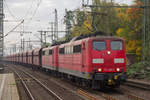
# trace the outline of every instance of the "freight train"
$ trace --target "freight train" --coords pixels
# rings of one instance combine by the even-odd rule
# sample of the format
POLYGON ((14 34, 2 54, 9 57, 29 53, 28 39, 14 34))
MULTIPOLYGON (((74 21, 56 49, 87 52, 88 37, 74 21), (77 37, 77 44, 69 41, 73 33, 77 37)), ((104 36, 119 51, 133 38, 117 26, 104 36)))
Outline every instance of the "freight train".
POLYGON ((126 80, 127 76, 126 75, 126 57, 125 44, 125 40, 121 38, 117 37, 107 36, 91 36, 93 37, 89 37, 81 39, 74 39, 66 43, 64 43, 45 48, 36 49, 29 51, 6 56, 4 58, 5 61, 12 62, 18 64, 29 65, 33 67, 31 68, 45 69, 50 71, 58 75, 59 76, 64 77, 73 81, 78 82, 87 86, 98 89, 99 88, 103 88, 107 86, 110 87, 117 87, 126 80))

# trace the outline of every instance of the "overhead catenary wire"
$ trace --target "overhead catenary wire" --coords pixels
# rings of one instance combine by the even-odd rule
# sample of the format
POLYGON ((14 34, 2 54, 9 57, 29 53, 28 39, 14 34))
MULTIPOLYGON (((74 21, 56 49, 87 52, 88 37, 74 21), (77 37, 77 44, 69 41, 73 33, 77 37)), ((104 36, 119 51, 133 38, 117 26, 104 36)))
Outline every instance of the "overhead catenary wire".
MULTIPOLYGON (((34 1, 35 1, 37 0, 32 0, 30 6, 27 10, 27 11, 23 17, 19 19, 24 20, 25 20, 28 15, 29 15, 31 10, 33 7, 34 1)), ((6 0, 4 0, 4 4, 7 9, 9 14, 10 14, 13 19, 17 19, 17 17, 13 14, 8 5, 6 0)), ((37 4, 39 4, 41 0, 39 1, 38 2, 37 4)), ((34 13, 36 12, 34 11, 33 11, 34 13)), ((36 7, 36 9, 37 9, 37 8, 36 7)))
POLYGON ((11 11, 7 4, 6 0, 4 0, 4 5, 7 9, 8 12, 12 18, 16 20, 17 18, 16 17, 11 11))
MULTIPOLYGON (((24 23, 24 19, 26 19, 26 18, 30 12, 31 9, 34 3, 34 1, 35 1, 37 0, 32 0, 31 4, 25 15, 24 15, 22 19, 21 17, 21 23, 20 23, 11 30, 5 35, 2 37, 0 37, 1 38, 3 38, 7 36, 12 32, 23 23, 24 23)), ((15 16, 14 15, 11 11, 8 5, 7 4, 6 0, 4 0, 5 2, 4 1, 5 5, 6 9, 7 7, 8 12, 13 19, 17 20, 17 17, 15 16)), ((37 6, 35 10, 34 12, 33 10, 33 14, 32 17, 28 20, 32 20, 32 19, 35 15, 42 1, 43 0, 38 0, 37 6)))
POLYGON ((23 23, 24 23, 24 20, 23 20, 13 28, 2 37, 0 37, 1 38, 3 38, 7 36, 11 33, 23 23))
POLYGON ((30 12, 33 7, 34 1, 36 0, 32 0, 31 4, 26 13, 23 17, 22 19, 26 19, 26 18, 30 12))
MULTIPOLYGON (((12 30, 14 30, 18 27, 23 23, 24 23, 24 20, 28 15, 33 5, 35 0, 32 0, 31 4, 25 15, 21 18, 21 23, 20 23, 16 26, 4 36, 2 37, 0 37, 1 38, 3 38, 7 36, 12 32, 14 31, 12 30)), ((17 18, 11 11, 8 5, 7 6, 7 2, 8 1, 4 0, 4 5, 7 9, 7 10, 11 17, 15 20, 17 20, 17 18)), ((10 22, 10 21, 9 20, 9 22, 10 22)), ((24 28, 23 27, 23 29, 24 29, 24 28)))
POLYGON ((39 2, 38 1, 37 6, 31 17, 28 22, 28 25, 32 20, 33 18, 36 14, 42 2, 42 0, 38 0, 39 2))

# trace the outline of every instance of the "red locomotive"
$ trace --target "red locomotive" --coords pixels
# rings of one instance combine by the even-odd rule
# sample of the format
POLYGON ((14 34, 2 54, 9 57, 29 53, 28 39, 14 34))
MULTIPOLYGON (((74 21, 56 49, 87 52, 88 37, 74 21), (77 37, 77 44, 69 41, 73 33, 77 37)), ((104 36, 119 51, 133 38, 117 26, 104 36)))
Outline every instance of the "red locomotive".
POLYGON ((120 82, 126 78, 126 75, 124 74, 126 71, 125 65, 126 65, 125 45, 125 43, 123 39, 114 37, 90 37, 92 38, 88 38, 72 42, 60 45, 59 48, 59 54, 58 58, 59 72, 66 73, 68 73, 73 76, 73 78, 79 77, 78 81, 87 81, 86 83, 92 84, 93 87, 101 86, 106 85, 116 85, 116 86, 120 85, 120 82))
POLYGON ((52 47, 43 49, 42 52, 42 68, 49 69, 54 71, 58 71, 58 46, 54 46, 52 47))
MULTIPOLYGON (((20 56, 21 54, 16 54, 19 56, 14 56, 19 60, 14 61, 17 63, 21 61, 18 59, 23 59, 22 57, 26 54, 26 62, 22 60, 22 63, 33 65, 36 67, 41 67, 48 70, 52 71, 56 73, 60 76, 65 76, 65 77, 77 82, 83 83, 89 86, 92 86, 92 88, 100 88, 106 86, 119 86, 121 82, 125 81, 126 79, 126 58, 125 43, 124 39, 116 37, 105 36, 102 36, 98 37, 90 37, 82 39, 77 40, 73 39, 73 40, 67 43, 49 47, 50 48, 38 49, 34 50, 27 53, 23 53, 22 52, 22 56, 20 56)), ((8 56, 6 60, 10 57, 12 57, 13 56, 8 56)))

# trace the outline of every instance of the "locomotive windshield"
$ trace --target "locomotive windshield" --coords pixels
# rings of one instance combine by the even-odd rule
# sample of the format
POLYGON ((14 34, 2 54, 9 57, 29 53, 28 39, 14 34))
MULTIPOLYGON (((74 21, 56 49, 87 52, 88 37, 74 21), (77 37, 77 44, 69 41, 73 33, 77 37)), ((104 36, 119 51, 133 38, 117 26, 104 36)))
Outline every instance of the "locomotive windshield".
POLYGON ((96 50, 106 50, 106 43, 101 41, 96 41, 94 42, 93 43, 93 49, 96 50))
POLYGON ((111 50, 122 50, 123 45, 122 47, 122 41, 112 41, 111 44, 111 50))

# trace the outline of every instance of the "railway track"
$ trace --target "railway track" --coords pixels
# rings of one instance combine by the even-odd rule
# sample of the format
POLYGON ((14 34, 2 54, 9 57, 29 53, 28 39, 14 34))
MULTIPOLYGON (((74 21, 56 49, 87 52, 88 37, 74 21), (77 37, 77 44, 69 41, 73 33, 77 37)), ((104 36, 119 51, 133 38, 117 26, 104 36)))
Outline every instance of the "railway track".
POLYGON ((139 97, 135 95, 131 92, 129 91, 123 92, 123 94, 122 95, 118 94, 115 96, 112 95, 108 93, 103 93, 97 92, 95 93, 99 95, 103 98, 98 98, 90 94, 84 90, 80 89, 77 91, 80 95, 82 95, 89 99, 90 100, 146 100, 146 99, 139 97), (126 98, 122 99, 120 98, 123 98, 123 96, 126 98))
POLYGON ((135 81, 131 80, 127 80, 127 82, 123 85, 126 85, 132 87, 143 89, 149 91, 150 91, 150 84, 142 82, 135 81))
POLYGON ((78 89, 77 92, 79 94, 84 96, 90 100, 120 100, 115 98, 114 97, 109 95, 105 93, 99 93, 98 91, 99 96, 101 96, 101 98, 99 98, 95 96, 94 96, 82 89, 78 89))
MULTIPOLYGON (((18 69, 17 68, 18 71, 16 71, 16 67, 15 69, 10 68, 18 77, 20 81, 21 79, 21 82, 23 85, 30 99, 31 100, 41 100, 37 98, 37 95, 40 95, 38 94, 34 95, 35 93, 34 94, 32 89, 29 88, 32 86, 29 86, 30 82, 29 84, 26 80, 25 82, 26 79, 23 77, 29 76, 28 77, 27 79, 30 79, 31 81, 31 79, 35 81, 33 82, 35 82, 43 88, 50 96, 46 96, 50 99, 48 100, 64 100, 55 93, 51 90, 49 88, 36 78, 30 74, 22 70, 18 69), (18 72, 22 72, 25 74, 23 75, 24 74, 21 75, 17 72, 20 71, 18 72), (25 75, 26 74, 26 76, 25 75)), ((36 90, 37 89, 33 90, 36 91, 36 90)))
POLYGON ((20 78, 18 79, 22 81, 21 82, 25 89, 28 95, 31 100, 35 100, 35 99, 32 94, 24 80, 17 72, 13 70, 13 72, 20 78))
MULTIPOLYGON (((94 91, 94 93, 92 93, 85 89, 77 89, 76 92, 77 93, 82 96, 90 100, 147 100, 145 99, 144 99, 134 94, 130 91, 123 89, 125 90, 121 91, 123 93, 119 93, 119 92, 114 95, 115 94, 101 92, 99 91, 94 91)), ((28 73, 27 69, 23 72, 26 73, 32 76, 30 72, 28 73)), ((36 73, 35 76, 37 76, 38 77, 36 73)), ((118 91, 120 91, 119 89, 118 91)))
MULTIPOLYGON (((111 93, 104 91, 106 92, 97 91, 93 91, 95 95, 96 94, 100 96, 101 96, 101 99, 97 98, 95 96, 91 96, 93 95, 89 94, 88 90, 86 93, 86 90, 80 89, 79 88, 77 92, 79 93, 79 94, 84 96, 91 100, 103 100, 103 99, 102 98, 105 100, 150 100, 148 98, 146 99, 146 97, 140 96, 137 94, 133 92, 126 88, 121 87, 118 89, 113 89, 112 92, 116 92, 116 94, 111 93)), ((109 91, 108 89, 107 91, 109 91)))
POLYGON ((128 89, 121 87, 120 89, 123 91, 124 95, 125 95, 129 98, 127 99, 136 100, 147 100, 143 97, 141 97, 137 95, 128 89))
MULTIPOLYGON (((41 72, 39 71, 35 71, 31 70, 28 68, 24 67, 20 65, 11 65, 11 67, 20 71, 20 70, 25 72, 22 73, 27 73, 29 74, 40 81, 41 83, 45 84, 46 87, 51 89, 51 91, 55 91, 55 93, 59 95, 63 100, 84 100, 84 97, 78 95, 77 93, 73 92, 67 88, 63 88, 63 86, 59 86, 57 83, 53 82, 49 76, 45 75, 46 73, 45 74, 41 74, 41 72)), ((39 99, 42 100, 48 100, 46 99, 39 99)), ((17 80, 19 80, 18 77, 17 80)), ((9 64, 8 66, 10 66, 9 64)), ((10 67, 9 68, 10 70, 10 67)))

